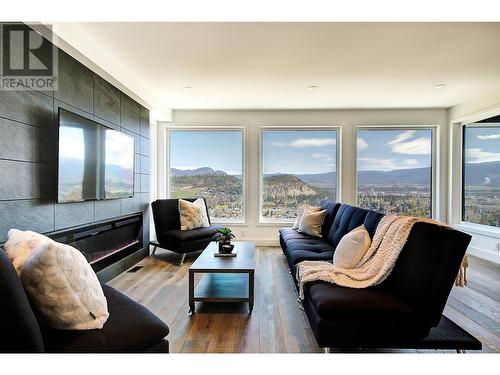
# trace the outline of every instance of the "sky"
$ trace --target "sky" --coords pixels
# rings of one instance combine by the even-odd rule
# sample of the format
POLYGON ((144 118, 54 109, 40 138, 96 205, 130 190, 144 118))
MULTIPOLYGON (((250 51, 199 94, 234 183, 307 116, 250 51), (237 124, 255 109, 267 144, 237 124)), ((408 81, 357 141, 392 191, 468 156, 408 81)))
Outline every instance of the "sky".
POLYGON ((178 169, 194 169, 202 167, 209 167, 215 170, 221 170, 231 175, 242 175, 242 131, 179 131, 175 130, 170 132, 170 167, 178 169))
MULTIPOLYGON (((307 174, 333 172, 336 167, 336 132, 332 130, 266 130, 262 132, 263 174, 287 173, 292 174, 307 174)), ((432 132, 429 128, 419 130, 358 130, 357 135, 358 170, 369 170, 390 171, 394 170, 429 167, 432 162, 432 132)), ((210 167, 215 170, 221 170, 233 175, 242 175, 242 131, 178 131, 170 132, 171 166, 178 169, 194 169, 202 167, 210 167)), ((500 161, 500 127, 467 128, 466 137, 466 161, 472 163, 500 161)))
POLYGON ((432 161, 431 155, 432 143, 432 131, 428 129, 423 130, 361 130, 357 132, 357 164, 358 170, 366 170, 389 171, 401 169, 407 169, 429 167, 432 161))
POLYGON ((495 127, 488 126, 482 127, 466 127, 465 134, 465 158, 467 163, 476 163, 500 161, 500 123, 495 127))
POLYGON ((262 135, 263 167, 263 174, 270 174, 282 173, 291 174, 311 174, 331 172, 335 171, 336 145, 336 131, 332 130, 293 130, 287 131, 283 130, 265 130, 262 135))

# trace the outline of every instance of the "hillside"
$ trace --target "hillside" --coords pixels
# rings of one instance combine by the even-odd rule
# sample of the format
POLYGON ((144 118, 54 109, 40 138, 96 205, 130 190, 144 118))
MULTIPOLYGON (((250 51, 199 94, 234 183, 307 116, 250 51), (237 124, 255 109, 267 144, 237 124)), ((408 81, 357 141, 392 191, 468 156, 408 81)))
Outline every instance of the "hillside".
POLYGON ((279 175, 265 176, 263 181, 264 189, 264 195, 276 198, 292 197, 297 196, 310 196, 318 194, 317 190, 303 181, 295 175, 281 174, 279 175))
POLYGON ((192 169, 180 169, 172 168, 171 167, 170 172, 172 176, 187 176, 208 175, 223 176, 228 174, 226 172, 219 170, 215 170, 209 167, 200 167, 202 168, 192 169))
POLYGON ((406 184, 425 185, 429 185, 431 180, 431 170, 429 166, 424 168, 403 169, 390 171, 358 171, 357 180, 359 185, 380 184, 406 184))
MULTIPOLYGON (((358 185, 382 184, 404 184, 429 185, 431 181, 431 170, 429 166, 424 168, 418 168, 404 169, 389 171, 378 171, 374 170, 366 171, 358 171, 357 176, 358 185)), ((326 172, 328 173, 310 174, 268 174, 264 175, 264 180, 269 182, 269 184, 292 184, 291 189, 297 193, 301 190, 305 194, 311 194, 316 188, 327 189, 331 189, 335 185, 336 177, 336 172, 326 172)), ((465 167, 467 178, 467 184, 474 185, 492 184, 500 185, 500 162, 489 162, 487 163, 467 163, 465 167)), ((226 172, 213 169, 209 167, 203 167, 191 170, 184 170, 171 168, 172 176, 229 176, 226 172)), ((241 179, 241 176, 230 176, 237 179, 241 179)))
POLYGON ((464 174, 467 176, 466 183, 469 185, 500 185, 500 162, 496 162, 480 163, 465 163, 465 169, 466 173, 464 174))

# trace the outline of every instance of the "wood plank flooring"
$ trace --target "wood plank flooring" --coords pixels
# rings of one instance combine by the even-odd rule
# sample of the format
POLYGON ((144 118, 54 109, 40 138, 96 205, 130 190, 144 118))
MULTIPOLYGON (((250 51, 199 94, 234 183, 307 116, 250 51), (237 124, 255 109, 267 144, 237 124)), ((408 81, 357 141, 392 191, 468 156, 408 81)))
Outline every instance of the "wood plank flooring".
MULTIPOLYGON (((183 266, 178 266, 179 255, 158 249, 155 257, 148 257, 137 264, 143 267, 135 272, 125 272, 108 283, 151 310, 167 323, 171 331, 168 337, 173 353, 203 352, 214 353, 296 353, 321 352, 316 342, 305 315, 296 302, 297 295, 284 258, 279 248, 260 248, 256 252, 255 306, 251 315, 246 304, 196 304, 196 314, 188 317, 188 268, 200 253, 188 254, 183 266)), ((444 314, 483 342, 483 352, 500 352, 500 266, 471 256, 468 271, 469 286, 465 288, 453 288, 444 314)), ((389 352, 416 352, 392 350, 389 352)))

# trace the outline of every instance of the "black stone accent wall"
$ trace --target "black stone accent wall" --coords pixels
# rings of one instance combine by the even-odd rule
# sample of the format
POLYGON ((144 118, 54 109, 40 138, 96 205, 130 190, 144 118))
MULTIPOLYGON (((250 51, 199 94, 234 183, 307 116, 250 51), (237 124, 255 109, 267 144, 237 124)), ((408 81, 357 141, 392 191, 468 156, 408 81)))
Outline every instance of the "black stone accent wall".
MULTIPOLYGON (((59 86, 57 91, 49 92, 27 91, 0 91, 0 243, 5 242, 9 228, 15 228, 46 233, 67 228, 96 222, 142 211, 144 219, 144 245, 149 244, 149 185, 150 163, 149 111, 117 88, 59 48, 58 57, 59 86), (57 194, 57 119, 59 106, 112 128, 122 131, 135 137, 135 190, 133 198, 115 200, 60 204, 56 204, 57 194)), ((149 250, 144 249, 144 255, 149 250)))

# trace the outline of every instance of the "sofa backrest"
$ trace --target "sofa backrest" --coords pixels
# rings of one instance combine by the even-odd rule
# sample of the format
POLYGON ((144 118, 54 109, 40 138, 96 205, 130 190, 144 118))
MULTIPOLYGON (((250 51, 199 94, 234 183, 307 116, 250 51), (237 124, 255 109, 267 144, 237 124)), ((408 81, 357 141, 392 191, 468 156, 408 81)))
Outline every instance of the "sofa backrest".
POLYGON ((0 300, 1 304, 0 313, 0 353, 12 352, 17 353, 23 353, 44 352, 44 347, 40 327, 30 306, 28 299, 18 275, 11 262, 1 247, 0 249, 0 300))
POLYGON ((322 209, 326 209, 326 215, 323 223, 321 232, 323 240, 324 239, 328 238, 327 237, 336 215, 339 208, 340 208, 341 204, 333 201, 325 200, 320 202, 320 206, 322 209))
POLYGON ((423 321, 431 326, 436 326, 439 322, 447 300, 470 240, 471 236, 459 231, 429 223, 416 223, 413 228, 392 272, 387 279, 381 286, 395 295, 408 305, 423 321))
POLYGON ((328 233, 325 239, 335 248, 343 236, 360 225, 364 224, 372 239, 380 219, 384 216, 384 214, 369 210, 344 204, 342 204, 338 209, 328 233))
MULTIPOLYGON (((156 233, 161 233, 165 231, 165 230, 180 229, 181 225, 178 207, 178 199, 159 199, 151 203, 156 233)), ((210 224, 210 219, 207 202, 205 198, 202 199, 205 201, 205 206, 207 210, 207 216, 210 224)), ((193 202, 198 198, 181 198, 187 201, 193 202)))

